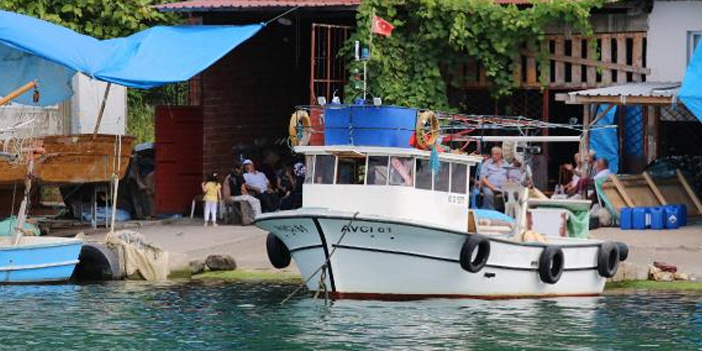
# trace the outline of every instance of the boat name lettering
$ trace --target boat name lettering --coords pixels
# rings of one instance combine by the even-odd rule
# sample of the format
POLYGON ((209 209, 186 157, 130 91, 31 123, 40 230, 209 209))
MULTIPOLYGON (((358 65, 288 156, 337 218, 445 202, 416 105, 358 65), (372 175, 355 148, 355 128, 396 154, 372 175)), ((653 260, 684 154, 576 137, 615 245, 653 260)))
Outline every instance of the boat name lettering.
POLYGON ((392 233, 392 227, 375 226, 367 225, 361 225, 357 226, 353 225, 345 225, 342 227, 342 231, 356 233, 356 232, 365 233, 392 233))
POLYGON ((273 227, 276 231, 292 233, 308 233, 309 231, 306 226, 302 225, 278 225, 273 227))
POLYGON ((449 203, 452 204, 457 204, 462 205, 466 204, 466 196, 462 195, 449 195, 448 200, 449 203))

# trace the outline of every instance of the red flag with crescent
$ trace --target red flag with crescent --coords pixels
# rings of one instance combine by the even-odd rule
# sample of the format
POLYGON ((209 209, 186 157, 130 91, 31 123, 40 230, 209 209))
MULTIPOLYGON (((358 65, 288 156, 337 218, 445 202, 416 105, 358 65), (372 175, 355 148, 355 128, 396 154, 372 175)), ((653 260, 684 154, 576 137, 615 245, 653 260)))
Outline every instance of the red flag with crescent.
POLYGON ((373 16, 372 27, 372 32, 375 33, 388 37, 391 36, 392 31, 395 27, 391 24, 385 20, 377 16, 373 16))

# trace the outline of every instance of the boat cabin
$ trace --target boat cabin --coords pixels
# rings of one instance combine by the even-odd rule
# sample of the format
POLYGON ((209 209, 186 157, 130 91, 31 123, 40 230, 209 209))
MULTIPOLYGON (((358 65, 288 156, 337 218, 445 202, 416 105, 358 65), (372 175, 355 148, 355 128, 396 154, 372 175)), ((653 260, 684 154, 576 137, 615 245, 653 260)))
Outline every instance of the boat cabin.
POLYGON ((431 165, 431 152, 417 149, 388 147, 340 146, 299 146, 294 150, 306 156, 307 175, 303 189, 303 207, 312 208, 327 208, 331 210, 351 212, 360 211, 365 214, 372 214, 382 217, 440 226, 465 232, 468 218, 470 191, 471 167, 476 166, 481 160, 480 156, 445 153, 438 153, 439 169, 433 171, 431 165))

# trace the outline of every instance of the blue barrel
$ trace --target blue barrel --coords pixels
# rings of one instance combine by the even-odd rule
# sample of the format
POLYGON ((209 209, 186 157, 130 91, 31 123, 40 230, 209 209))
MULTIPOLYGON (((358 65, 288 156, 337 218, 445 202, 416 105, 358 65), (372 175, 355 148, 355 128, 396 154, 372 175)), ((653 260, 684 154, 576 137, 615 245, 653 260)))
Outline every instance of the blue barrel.
POLYGON ((664 207, 654 207, 649 209, 651 218, 650 221, 650 225, 651 229, 661 230, 666 228, 666 223, 664 219, 664 207))
POLYGON ((648 210, 644 207, 635 207, 634 209, 633 207, 632 217, 633 229, 635 229, 642 230, 647 228, 647 220, 646 222, 648 210))
POLYGON ((669 229, 678 229, 680 224, 680 221, 678 211, 678 207, 676 206, 666 206, 665 209, 665 216, 666 228, 669 229))
POLYGON ((629 230, 633 228, 632 208, 625 207, 620 209, 620 228, 624 230, 629 230))

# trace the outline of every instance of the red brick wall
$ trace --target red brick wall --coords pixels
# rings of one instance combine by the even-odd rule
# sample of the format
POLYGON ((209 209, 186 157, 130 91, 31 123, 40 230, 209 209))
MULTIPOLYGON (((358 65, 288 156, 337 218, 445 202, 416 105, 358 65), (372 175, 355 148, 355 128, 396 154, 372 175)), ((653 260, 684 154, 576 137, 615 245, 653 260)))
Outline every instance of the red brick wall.
POLYGON ((203 136, 203 171, 207 173, 216 170, 224 173, 232 165, 232 148, 236 145, 251 145, 256 141, 265 140, 265 144, 269 145, 278 139, 286 136, 289 117, 294 110, 295 104, 305 104, 306 81, 305 76, 309 69, 309 60, 296 58, 294 26, 268 26, 255 36, 235 49, 202 74, 202 100, 204 125, 203 136))

